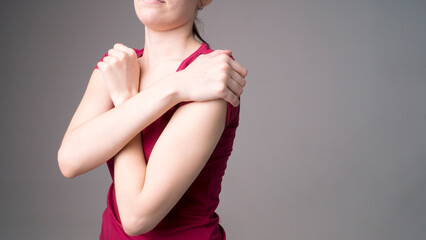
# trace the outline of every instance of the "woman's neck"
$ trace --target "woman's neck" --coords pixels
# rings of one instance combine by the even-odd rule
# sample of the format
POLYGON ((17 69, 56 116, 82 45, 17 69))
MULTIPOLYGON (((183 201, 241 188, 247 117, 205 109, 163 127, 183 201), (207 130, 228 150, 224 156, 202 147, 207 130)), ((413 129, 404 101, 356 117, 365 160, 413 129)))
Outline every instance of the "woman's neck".
POLYGON ((196 40, 192 34, 192 21, 189 21, 188 23, 177 28, 165 31, 159 31, 153 30, 145 26, 145 40, 143 56, 141 58, 141 65, 149 68, 158 66, 159 63, 163 61, 181 61, 193 52, 199 47, 200 47, 201 43, 196 40))

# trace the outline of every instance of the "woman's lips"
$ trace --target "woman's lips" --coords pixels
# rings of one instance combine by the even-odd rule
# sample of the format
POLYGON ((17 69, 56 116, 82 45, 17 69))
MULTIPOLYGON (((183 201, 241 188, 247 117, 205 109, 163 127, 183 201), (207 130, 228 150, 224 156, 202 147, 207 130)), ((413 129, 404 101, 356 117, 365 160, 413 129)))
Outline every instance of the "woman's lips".
POLYGON ((161 0, 160 0, 142 0, 143 3, 154 4, 160 4, 165 2, 161 0))

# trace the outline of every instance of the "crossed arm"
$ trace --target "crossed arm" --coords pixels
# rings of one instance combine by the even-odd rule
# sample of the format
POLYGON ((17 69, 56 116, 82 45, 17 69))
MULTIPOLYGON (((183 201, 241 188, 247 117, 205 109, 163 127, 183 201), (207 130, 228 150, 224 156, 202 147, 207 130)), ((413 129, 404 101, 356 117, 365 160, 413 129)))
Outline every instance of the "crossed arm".
POLYGON ((103 164, 110 159, 116 154, 138 133, 176 104, 181 101, 174 85, 177 75, 170 76, 163 79, 159 79, 156 83, 135 95, 115 108, 102 78, 100 70, 95 69, 90 79, 85 93, 67 129, 58 152, 58 165, 63 175, 68 178, 73 178, 92 170, 103 164))
POLYGON ((173 207, 192 183, 207 161, 215 147, 225 127, 227 108, 227 102, 221 99, 199 102, 191 102, 178 108, 157 141, 151 153, 147 166, 145 162, 140 134, 143 129, 178 102, 175 91, 171 90, 170 85, 173 81, 162 80, 137 94, 114 108, 101 77, 99 70, 94 70, 85 94, 69 125, 58 153, 58 161, 60 169, 65 177, 72 178, 89 171, 99 166, 115 155, 115 182, 116 198, 120 216, 124 230, 130 235, 137 235, 148 231, 155 227, 173 207))
POLYGON ((157 141, 152 151, 147 166, 145 162, 140 134, 134 138, 115 156, 114 173, 116 197, 119 213, 124 230, 127 234, 133 236, 150 231, 160 222, 179 200, 198 175, 206 163, 217 144, 225 126, 227 109, 227 102, 222 99, 202 102, 194 102, 184 105, 177 109, 157 141))

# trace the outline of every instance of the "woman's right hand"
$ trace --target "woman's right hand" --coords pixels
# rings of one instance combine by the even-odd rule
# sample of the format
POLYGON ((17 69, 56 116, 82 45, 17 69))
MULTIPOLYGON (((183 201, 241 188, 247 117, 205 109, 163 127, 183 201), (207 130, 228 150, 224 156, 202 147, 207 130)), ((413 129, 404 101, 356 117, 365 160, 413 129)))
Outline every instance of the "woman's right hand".
POLYGON ((216 50, 208 54, 203 54, 199 56, 183 70, 175 73, 180 75, 178 82, 176 81, 180 101, 204 101, 218 99, 223 99, 229 102, 235 107, 239 105, 239 97, 242 93, 246 82, 245 78, 247 74, 247 69, 232 58, 231 58, 231 50, 216 50))

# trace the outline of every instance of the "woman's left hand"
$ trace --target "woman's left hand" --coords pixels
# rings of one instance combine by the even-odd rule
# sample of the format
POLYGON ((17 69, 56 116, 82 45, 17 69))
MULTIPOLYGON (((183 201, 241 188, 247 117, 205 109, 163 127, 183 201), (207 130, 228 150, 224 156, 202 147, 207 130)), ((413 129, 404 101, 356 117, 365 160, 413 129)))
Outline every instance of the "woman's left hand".
POLYGON ((139 88, 140 66, 138 61, 136 52, 132 49, 120 43, 116 43, 112 49, 108 50, 108 55, 103 58, 103 61, 100 61, 96 64, 101 71, 107 88, 109 92, 111 99, 116 107, 139 92, 139 88))

